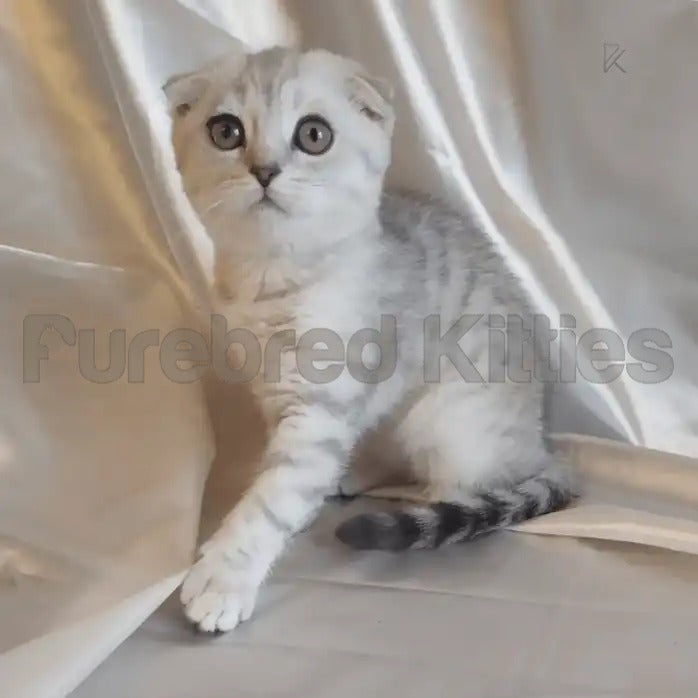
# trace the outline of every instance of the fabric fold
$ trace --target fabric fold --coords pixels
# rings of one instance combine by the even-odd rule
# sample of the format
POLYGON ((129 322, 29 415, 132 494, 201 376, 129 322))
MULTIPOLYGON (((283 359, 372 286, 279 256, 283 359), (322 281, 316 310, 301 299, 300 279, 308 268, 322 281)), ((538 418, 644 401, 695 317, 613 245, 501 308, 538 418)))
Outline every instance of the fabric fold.
MULTIPOLYGON (((204 486, 215 450, 219 477, 209 488, 203 530, 239 496, 239 476, 253 460, 257 432, 208 399, 201 383, 178 384, 165 376, 158 345, 145 343, 142 381, 127 374, 101 383, 93 377, 110 369, 112 332, 133 337, 194 326, 209 309, 212 245, 182 192, 169 142, 170 124, 160 87, 171 74, 189 70, 226 50, 233 35, 254 48, 295 42, 298 27, 303 43, 350 54, 397 85, 398 123, 389 185, 425 189, 474 212, 550 320, 566 312, 576 319, 577 340, 591 326, 610 328, 625 342, 624 370, 619 380, 608 385, 581 379, 555 388, 550 406, 555 445, 567 453, 587 486, 577 507, 526 523, 514 539, 531 551, 539 535, 615 541, 696 555, 698 551, 698 362, 698 304, 695 168, 698 157, 698 90, 690 66, 697 63, 696 3, 685 0, 615 0, 603 4, 560 0, 551 13, 549 0, 322 1, 268 0, 82 0, 24 0, 3 3, 0 78, 7 97, 0 106, 0 281, 0 395, 0 695, 39 698, 67 695, 176 588, 195 550, 204 486), (644 364, 628 350, 629 337, 644 327, 669 336, 673 373, 662 381, 634 381, 627 366, 644 364), (27 335, 25 320, 32 316, 52 317, 94 341, 93 366, 81 366, 76 347, 57 331, 27 335), (39 368, 40 380, 26 380, 26 364, 39 368), (612 434, 627 444, 602 440, 612 434)), ((309 553, 346 575, 353 565, 409 575, 415 560, 360 560, 330 545, 331 531, 320 528, 304 534, 298 559, 309 553)), ((300 594, 299 617, 314 603, 300 594)))

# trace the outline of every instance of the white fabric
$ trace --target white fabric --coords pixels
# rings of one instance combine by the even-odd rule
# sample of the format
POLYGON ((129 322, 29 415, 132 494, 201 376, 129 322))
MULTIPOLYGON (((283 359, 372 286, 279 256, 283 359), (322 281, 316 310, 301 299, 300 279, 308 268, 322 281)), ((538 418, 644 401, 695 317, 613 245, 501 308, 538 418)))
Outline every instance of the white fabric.
MULTIPOLYGON (((193 326, 206 311, 211 247, 179 191, 160 86, 170 74, 191 68, 224 50, 232 33, 255 47, 291 40, 295 28, 273 0, 21 0, 0 0, 0 83, 4 88, 0 116, 0 269, 3 330, 0 341, 0 696, 66 696, 174 590, 193 553, 201 496, 215 446, 203 386, 170 383, 158 368, 157 350, 148 350, 145 383, 90 384, 77 371, 76 351, 50 332, 43 337, 50 350, 39 384, 22 383, 22 323, 29 313, 59 313, 104 340, 112 329, 140 330, 193 326)), ((698 154, 695 26, 698 4, 684 0, 614 0, 603 3, 532 0, 295 0, 287 6, 306 43, 353 55, 396 84, 399 119, 390 182, 445 194, 455 205, 471 206, 545 313, 573 313, 579 327, 612 327, 625 337, 640 327, 659 327, 673 338, 674 375, 665 384, 642 386, 626 378, 606 387, 579 383, 555 393, 550 415, 556 430, 617 437, 629 446, 567 438, 562 441, 590 484, 579 508, 526 524, 529 532, 644 543, 694 555, 698 550, 697 400, 696 203, 693 171, 698 154), (622 45, 624 70, 603 70, 604 43, 622 45)), ((150 673, 130 671, 159 650, 148 628, 182 643, 177 604, 169 604, 146 629, 100 670, 78 695, 194 695, 187 678, 211 665, 221 680, 201 695, 354 695, 401 674, 405 694, 423 694, 427 684, 455 691, 467 670, 474 691, 517 695, 514 670, 502 673, 475 644, 459 654, 438 654, 477 618, 495 656, 504 633, 486 627, 493 594, 522 602, 493 611, 504 625, 514 618, 528 629, 542 616, 527 612, 529 602, 558 610, 516 665, 531 695, 632 694, 637 687, 666 696, 694 690, 698 680, 688 647, 691 613, 680 620, 698 572, 692 557, 626 547, 591 548, 578 541, 507 535, 465 553, 460 549, 438 552, 432 559, 356 556, 333 545, 329 531, 339 512, 329 512, 281 568, 256 621, 214 653, 214 647, 163 654, 150 673), (363 584, 402 588, 417 578, 425 599, 415 601, 398 591, 361 597, 363 584), (426 598, 446 584, 456 590, 436 612, 426 598), (409 629, 415 624, 442 638, 428 649, 409 629), (298 675, 293 666, 305 636, 314 646, 298 675), (314 652, 324 646, 344 649, 325 668, 314 652), (602 609, 628 614, 626 625, 602 621, 602 609), (379 619, 386 626, 373 643, 365 639, 379 619), (433 668, 420 674, 411 665, 418 656, 433 668), (578 609, 590 604, 596 609, 593 621, 578 609), (240 693, 231 693, 230 676, 239 676, 240 693), (526 672, 536 658, 545 660, 536 673, 526 672), (287 648, 272 647, 274 638, 288 638, 287 648), (603 638, 597 655, 590 648, 594 637, 603 638), (634 585, 628 602, 623 584, 634 585)), ((218 477, 211 489, 206 527, 230 504, 261 437, 248 406, 234 391, 209 405, 218 434, 218 477)))

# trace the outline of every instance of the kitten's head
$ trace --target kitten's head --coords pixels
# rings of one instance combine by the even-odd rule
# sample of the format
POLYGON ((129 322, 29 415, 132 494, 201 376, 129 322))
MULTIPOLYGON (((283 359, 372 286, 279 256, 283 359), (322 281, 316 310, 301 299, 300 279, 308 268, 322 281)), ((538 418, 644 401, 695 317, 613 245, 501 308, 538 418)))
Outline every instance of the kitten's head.
POLYGON ((236 230, 254 230, 259 240, 288 251, 298 248, 318 251, 356 230, 357 224, 376 213, 384 174, 390 159, 390 142, 394 118, 385 84, 368 77, 356 62, 323 51, 299 52, 277 48, 248 56, 239 50, 191 74, 172 78, 165 87, 173 118, 173 141, 186 192, 216 242, 229 235, 226 247, 235 243, 236 230))

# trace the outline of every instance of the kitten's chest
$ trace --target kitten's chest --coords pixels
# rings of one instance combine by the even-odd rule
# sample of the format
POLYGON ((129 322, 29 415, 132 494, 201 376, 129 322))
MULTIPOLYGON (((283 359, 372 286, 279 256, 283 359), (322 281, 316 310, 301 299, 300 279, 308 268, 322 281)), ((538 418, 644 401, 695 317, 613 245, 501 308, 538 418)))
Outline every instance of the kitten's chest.
POLYGON ((275 333, 292 331, 299 337, 310 330, 323 329, 343 335, 348 331, 354 332, 362 326, 360 320, 366 304, 364 299, 358 297, 361 285, 344 279, 341 267, 332 273, 315 269, 298 269, 282 259, 275 262, 238 268, 235 275, 230 274, 229 281, 231 290, 229 299, 220 298, 219 310, 228 320, 229 326, 244 328, 256 334, 261 341, 268 341, 275 333))
POLYGON ((242 330, 252 333, 263 346, 277 333, 290 331, 297 332, 299 328, 297 308, 290 298, 278 299, 244 301, 238 301, 221 305, 218 312, 226 318, 228 327, 242 330))
POLYGON ((297 314, 298 296, 304 280, 281 260, 264 263, 250 262, 228 267, 221 265, 224 278, 222 284, 219 278, 219 285, 226 289, 228 298, 221 297, 218 304, 219 312, 225 316, 230 324, 259 334, 259 340, 267 338, 277 331, 292 328, 297 314))
POLYGON ((244 339, 244 343, 233 342, 228 345, 227 354, 229 363, 240 366, 247 360, 261 366, 254 384, 291 381, 297 385, 299 375, 298 352, 302 346, 306 352, 319 343, 336 347, 339 341, 346 348, 352 336, 368 325, 365 317, 366 303, 360 292, 362 288, 360 284, 346 282, 339 269, 335 274, 293 275, 272 274, 268 267, 253 276, 249 275, 238 282, 230 299, 222 299, 217 312, 226 318, 228 331, 237 330, 237 337, 244 339))

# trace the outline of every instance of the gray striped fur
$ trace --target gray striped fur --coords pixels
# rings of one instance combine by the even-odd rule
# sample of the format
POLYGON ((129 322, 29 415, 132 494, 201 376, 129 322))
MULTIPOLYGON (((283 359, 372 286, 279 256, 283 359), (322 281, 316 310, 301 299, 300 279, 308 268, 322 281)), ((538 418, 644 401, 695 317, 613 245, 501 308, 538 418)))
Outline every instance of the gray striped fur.
MULTIPOLYGON (((545 449, 542 427, 542 386, 533 381, 487 381, 488 376, 506 376, 506 358, 492 353, 487 315, 517 315, 529 327, 533 314, 522 288, 477 222, 433 197, 407 192, 384 193, 383 178, 390 161, 394 113, 388 90, 355 62, 326 52, 276 49, 248 56, 238 52, 165 86, 173 114, 173 141, 184 188, 213 241, 218 310, 230 327, 244 328, 274 353, 264 356, 264 372, 249 382, 268 428, 269 443, 259 463, 257 478, 211 539, 184 582, 181 596, 188 618, 204 631, 228 630, 249 617, 259 587, 290 538, 310 522, 327 494, 344 491, 339 482, 355 454, 374 441, 375 464, 366 483, 357 478, 347 492, 360 492, 363 484, 378 483, 381 461, 423 486, 428 505, 358 517, 340 526, 336 535, 351 547, 395 550, 436 547, 470 538, 567 505, 573 494, 563 467, 545 449), (340 373, 324 370, 310 379, 297 360, 312 357, 312 347, 292 347, 284 340, 320 329, 329 331, 348 357, 340 373), (355 337, 381 326, 397 333, 384 339, 385 354, 396 359, 383 374, 359 365, 355 337), (469 328, 460 344, 468 361, 455 360, 469 375, 461 375, 449 360, 430 357, 426 330, 448 336, 453 328, 469 328), (328 152, 310 153, 293 137, 299 125, 317 117, 332 133, 328 152), (217 148, 208 131, 209 119, 224 115, 246 134, 234 149, 217 148), (280 172, 263 185, 252 172, 273 162, 280 172)), ((523 353, 521 371, 532 368, 534 355, 523 353)))
POLYGON ((556 468, 538 474, 524 482, 505 488, 496 488, 483 492, 474 492, 469 498, 469 502, 440 502, 420 507, 410 507, 399 511, 362 514, 347 520, 337 528, 336 535, 345 544, 359 550, 384 550, 396 552, 412 549, 433 549, 449 544, 469 541, 481 535, 565 508, 576 495, 569 477, 562 469, 556 468))

